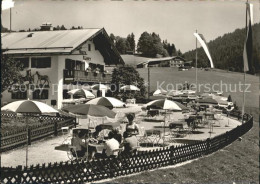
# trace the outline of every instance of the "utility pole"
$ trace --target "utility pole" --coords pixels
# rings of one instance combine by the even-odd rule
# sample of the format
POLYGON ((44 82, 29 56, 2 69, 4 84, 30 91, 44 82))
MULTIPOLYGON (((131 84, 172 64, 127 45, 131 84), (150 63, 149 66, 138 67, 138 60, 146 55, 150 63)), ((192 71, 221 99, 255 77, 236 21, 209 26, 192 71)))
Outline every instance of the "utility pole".
MULTIPOLYGON (((197 74, 197 37, 196 40, 196 65, 195 63, 196 71, 196 95, 198 95, 198 87, 197 74)), ((197 34, 197 29, 196 32, 197 34)))
POLYGON ((11 17, 12 19, 11 14, 11 9, 13 8, 10 8, 10 33, 11 31, 11 17))
POLYGON ((148 99, 150 99, 150 70, 149 65, 147 65, 148 69, 148 99))

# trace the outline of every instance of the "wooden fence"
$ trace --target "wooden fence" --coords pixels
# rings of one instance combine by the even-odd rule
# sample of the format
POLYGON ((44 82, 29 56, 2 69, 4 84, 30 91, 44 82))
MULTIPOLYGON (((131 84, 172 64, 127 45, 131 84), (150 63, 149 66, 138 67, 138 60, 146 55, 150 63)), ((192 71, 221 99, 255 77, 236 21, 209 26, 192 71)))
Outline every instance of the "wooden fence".
POLYGON ((247 132, 253 127, 253 117, 248 115, 244 117, 245 123, 225 133, 210 139, 203 141, 198 141, 191 145, 173 146, 150 151, 137 152, 119 155, 117 158, 103 158, 91 161, 83 161, 65 162, 45 164, 21 168, 21 166, 14 168, 10 167, 6 168, 1 168, 1 182, 6 183, 74 183, 91 182, 103 179, 135 173, 176 164, 189 160, 201 157, 214 152, 228 145, 247 132))
MULTIPOLYGON (((26 145, 28 140, 29 146, 33 140, 34 141, 35 141, 48 136, 53 135, 57 136, 58 134, 61 130, 61 128, 67 126, 71 128, 76 126, 76 119, 72 117, 68 117, 62 116, 64 117, 46 116, 30 116, 30 119, 32 119, 39 122, 43 122, 40 124, 36 125, 28 127, 29 128, 24 127, 1 135, 1 145, 0 152, 2 152, 24 145, 26 145)), ((19 118, 14 114, 5 113, 1 113, 1 117, 16 118, 19 122, 19 118)))

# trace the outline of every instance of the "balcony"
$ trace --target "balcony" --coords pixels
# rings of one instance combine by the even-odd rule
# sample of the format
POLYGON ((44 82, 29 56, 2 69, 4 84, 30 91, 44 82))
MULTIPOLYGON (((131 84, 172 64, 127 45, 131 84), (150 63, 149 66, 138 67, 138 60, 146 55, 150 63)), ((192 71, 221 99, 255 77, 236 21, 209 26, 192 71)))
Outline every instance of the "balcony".
POLYGON ((66 70, 66 68, 63 72, 64 80, 64 84, 68 84, 69 83, 78 81, 79 82, 97 82, 106 83, 110 83, 112 79, 112 75, 111 73, 97 72, 90 71, 74 70, 66 70))

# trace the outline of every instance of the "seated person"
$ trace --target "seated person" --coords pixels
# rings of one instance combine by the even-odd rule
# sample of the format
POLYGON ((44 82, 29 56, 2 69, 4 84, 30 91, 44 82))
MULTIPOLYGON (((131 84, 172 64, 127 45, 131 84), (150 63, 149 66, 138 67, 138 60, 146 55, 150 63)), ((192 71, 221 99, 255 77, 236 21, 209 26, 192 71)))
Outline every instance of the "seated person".
POLYGON ((114 137, 114 133, 112 132, 110 132, 108 136, 109 139, 105 142, 104 149, 105 149, 105 153, 108 157, 114 155, 112 156, 116 156, 118 155, 118 151, 115 151, 119 149, 120 144, 114 137))
MULTIPOLYGON (((78 130, 80 131, 75 131, 73 135, 73 137, 71 141, 72 146, 75 146, 76 150, 77 156, 82 157, 84 156, 87 149, 86 147, 85 132, 78 130)), ((73 156, 76 156, 74 152, 72 153, 74 153, 73 156)))
POLYGON ((133 114, 129 114, 127 115, 128 123, 126 126, 126 131, 129 135, 133 135, 131 134, 135 133, 139 134, 139 126, 133 121, 135 117, 134 116, 133 114))
POLYGON ((127 152, 135 150, 139 145, 139 143, 136 137, 137 136, 133 136, 129 135, 126 131, 123 136, 124 138, 124 151, 127 152))

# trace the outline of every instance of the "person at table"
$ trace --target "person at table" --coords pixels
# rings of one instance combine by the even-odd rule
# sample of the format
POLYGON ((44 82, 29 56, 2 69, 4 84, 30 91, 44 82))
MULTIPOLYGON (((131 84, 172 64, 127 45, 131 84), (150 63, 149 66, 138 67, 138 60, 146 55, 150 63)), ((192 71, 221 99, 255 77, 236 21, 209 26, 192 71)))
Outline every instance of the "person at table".
POLYGON ((110 157, 111 156, 116 156, 118 155, 118 151, 115 150, 119 150, 120 143, 114 138, 114 134, 113 132, 109 132, 108 137, 109 139, 105 142, 104 147, 105 152, 106 156, 110 157))
POLYGON ((128 123, 126 126, 126 131, 124 131, 130 135, 135 134, 139 134, 139 126, 134 122, 134 118, 135 118, 133 114, 129 114, 127 115, 128 123))
MULTIPOLYGON (((79 130, 79 131, 74 132, 72 140, 71 141, 73 147, 74 145, 76 150, 77 156, 82 157, 85 155, 87 149, 86 147, 85 132, 79 130)), ((76 155, 72 155, 75 156, 76 156, 76 155)))
POLYGON ((136 137, 136 136, 129 135, 126 131, 123 136, 124 138, 124 143, 123 141, 124 148, 124 152, 128 152, 131 151, 136 150, 139 145, 139 143, 136 137))

